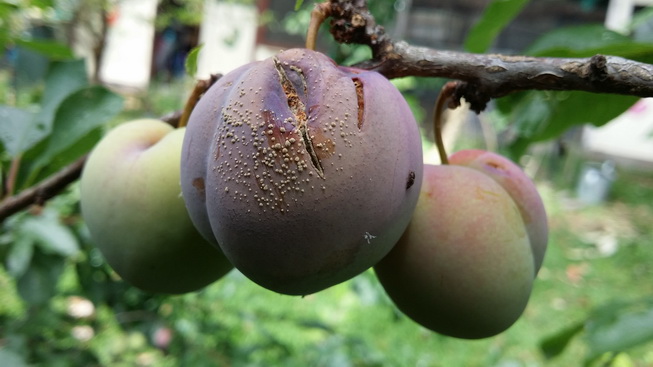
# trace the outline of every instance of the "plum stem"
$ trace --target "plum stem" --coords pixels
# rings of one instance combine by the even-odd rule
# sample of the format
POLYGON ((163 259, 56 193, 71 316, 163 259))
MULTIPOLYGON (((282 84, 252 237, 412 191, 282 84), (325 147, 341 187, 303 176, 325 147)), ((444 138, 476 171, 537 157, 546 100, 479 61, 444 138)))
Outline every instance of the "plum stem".
POLYGON ((452 108, 458 105, 457 104, 454 98, 459 82, 455 81, 451 81, 446 83, 442 88, 438 96, 434 109, 434 117, 433 121, 434 125, 434 131, 435 141, 442 164, 448 164, 449 162, 442 136, 443 119, 443 115, 445 108, 452 108))
POLYGON ((195 106, 203 95, 221 76, 217 74, 212 74, 209 79, 198 80, 195 85, 190 95, 186 101, 182 114, 180 118, 177 126, 178 128, 185 127, 187 124, 191 113, 195 106))
POLYGON ((326 18, 330 16, 331 7, 328 1, 324 3, 316 3, 311 13, 310 22, 308 27, 306 39, 306 48, 311 50, 315 50, 317 37, 320 27, 326 18))
POLYGON ((8 197, 14 194, 18 174, 22 156, 22 154, 18 154, 15 158, 12 159, 10 167, 8 176, 6 182, 6 186, 4 187, 6 196, 8 197))

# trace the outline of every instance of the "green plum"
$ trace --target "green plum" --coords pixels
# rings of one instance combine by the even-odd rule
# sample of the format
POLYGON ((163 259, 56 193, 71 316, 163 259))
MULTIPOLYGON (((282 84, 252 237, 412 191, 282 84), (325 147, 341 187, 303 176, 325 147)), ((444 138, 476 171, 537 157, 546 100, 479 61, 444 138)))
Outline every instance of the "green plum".
POLYGON ((85 165, 81 179, 81 211, 93 240, 111 267, 126 281, 142 290, 159 293, 176 294, 195 291, 217 280, 231 270, 232 266, 219 249, 207 242, 194 227, 186 210, 180 187, 180 165, 182 144, 185 132, 184 128, 176 129, 160 120, 143 119, 128 122, 120 125, 109 132, 92 151, 85 165))

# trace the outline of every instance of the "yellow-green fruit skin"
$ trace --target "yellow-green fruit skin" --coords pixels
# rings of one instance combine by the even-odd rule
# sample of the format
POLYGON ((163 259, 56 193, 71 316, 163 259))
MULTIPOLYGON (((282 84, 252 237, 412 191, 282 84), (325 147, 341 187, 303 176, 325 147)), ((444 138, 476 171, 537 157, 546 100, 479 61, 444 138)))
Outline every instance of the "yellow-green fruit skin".
POLYGON ((124 123, 110 131, 94 148, 85 165, 81 179, 81 211, 94 242, 109 264, 125 281, 142 290, 158 293, 177 294, 195 291, 217 280, 231 270, 232 266, 218 249, 204 240, 194 227, 186 210, 180 187, 180 170, 181 150, 185 129, 176 129, 160 120, 142 119, 124 123))
POLYGON ((425 165, 423 182, 417 206, 407 230, 392 251, 375 266, 375 272, 387 293, 401 311, 419 324, 438 333, 459 338, 474 339, 496 335, 509 327, 521 316, 529 299, 535 274, 535 265, 527 231, 517 206, 503 187, 492 178, 478 170, 462 166, 446 165, 439 166, 425 165))
POLYGON ((544 260, 548 242, 548 221, 545 207, 534 183, 518 165, 501 155, 491 152, 473 149, 458 151, 449 157, 449 163, 453 165, 464 166, 475 169, 487 175, 501 185, 512 198, 520 211, 528 234, 533 253, 536 273, 538 272, 544 260))

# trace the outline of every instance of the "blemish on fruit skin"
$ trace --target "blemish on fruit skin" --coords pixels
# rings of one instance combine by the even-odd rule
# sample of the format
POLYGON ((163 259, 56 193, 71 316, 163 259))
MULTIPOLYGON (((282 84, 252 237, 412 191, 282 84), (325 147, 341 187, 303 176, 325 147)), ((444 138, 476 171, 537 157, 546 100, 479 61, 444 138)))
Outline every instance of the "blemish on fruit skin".
POLYGON ((475 198, 479 200, 488 200, 495 201, 500 197, 499 193, 490 190, 486 190, 479 187, 476 187, 475 192, 475 198))
POLYGON ((368 242, 366 243, 371 244, 371 240, 375 239, 377 237, 367 232, 364 233, 363 238, 368 242))
POLYGON ((414 184, 416 176, 414 171, 410 171, 408 177, 406 186, 406 190, 410 189, 414 184))
POLYGON ((205 186, 204 179, 201 177, 196 177, 192 182, 193 187, 195 187, 199 195, 201 196, 204 201, 205 199, 205 186))
POLYGON ((503 165, 499 163, 490 161, 491 162, 485 162, 485 166, 490 170, 502 175, 508 175, 510 174, 510 170, 506 169, 507 168, 503 165))

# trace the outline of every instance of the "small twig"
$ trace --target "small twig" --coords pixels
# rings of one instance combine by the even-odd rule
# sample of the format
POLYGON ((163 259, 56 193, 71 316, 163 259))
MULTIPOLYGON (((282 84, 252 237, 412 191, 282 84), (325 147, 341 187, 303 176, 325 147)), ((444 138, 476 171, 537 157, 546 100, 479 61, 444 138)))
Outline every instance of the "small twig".
POLYGON ((160 119, 165 122, 176 128, 178 127, 180 122, 183 111, 181 110, 177 110, 179 111, 174 111, 167 114, 161 117, 160 119))
POLYGON ((434 125, 434 132, 436 147, 437 147, 440 158, 442 164, 448 164, 448 157, 442 136, 443 121, 443 116, 445 108, 455 108, 459 106, 459 99, 455 97, 458 86, 460 82, 453 81, 445 84, 440 91, 435 103, 434 112, 434 117, 433 121, 434 125))
POLYGON ((18 194, 7 198, 0 202, 0 223, 10 216, 28 207, 33 204, 42 204, 47 200, 53 197, 63 190, 68 184, 78 179, 81 174, 86 159, 86 155, 51 176, 40 183, 34 186, 22 191, 18 194))
POLYGON ((185 127, 187 124, 190 117, 192 111, 197 103, 203 95, 222 75, 216 74, 212 74, 209 79, 203 80, 198 80, 195 85, 194 89, 192 90, 191 94, 187 100, 177 126, 180 127, 185 127))
POLYGON ((96 42, 93 48, 93 55, 95 67, 93 77, 94 82, 100 80, 100 72, 102 64, 103 58, 104 53, 106 48, 109 25, 109 21, 107 12, 108 2, 105 0, 101 1, 100 16, 100 30, 97 36, 96 42))
POLYGON ((307 33, 306 40, 306 48, 312 50, 316 50, 316 44, 320 26, 323 24, 324 20, 330 16, 330 12, 331 8, 328 2, 323 3, 316 3, 312 11, 307 33))
POLYGON ((7 179, 5 188, 5 192, 7 196, 13 195, 20 165, 22 157, 22 155, 20 154, 12 159, 7 179))

